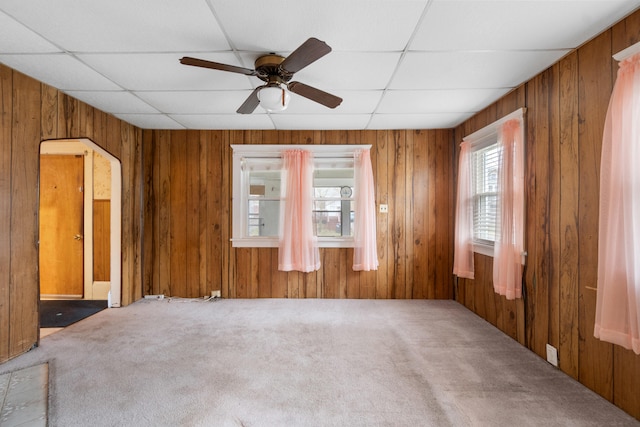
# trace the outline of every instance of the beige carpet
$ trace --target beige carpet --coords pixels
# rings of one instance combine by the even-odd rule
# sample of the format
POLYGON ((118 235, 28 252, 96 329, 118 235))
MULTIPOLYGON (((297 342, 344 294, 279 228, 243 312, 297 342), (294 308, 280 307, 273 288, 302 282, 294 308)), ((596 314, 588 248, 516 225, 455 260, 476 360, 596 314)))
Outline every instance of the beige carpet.
POLYGON ((186 300, 140 301, 128 307, 106 310, 41 340, 41 347, 0 366, 1 373, 49 361, 49 426, 490 426, 636 426, 640 423, 533 354, 454 301, 338 300, 267 300, 186 300))

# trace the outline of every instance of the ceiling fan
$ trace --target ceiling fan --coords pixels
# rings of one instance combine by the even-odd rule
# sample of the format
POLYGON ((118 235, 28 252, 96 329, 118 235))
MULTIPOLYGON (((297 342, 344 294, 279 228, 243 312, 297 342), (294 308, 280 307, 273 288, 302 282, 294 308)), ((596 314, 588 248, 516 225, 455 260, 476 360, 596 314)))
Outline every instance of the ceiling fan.
POLYGON ((329 53, 332 49, 326 43, 315 38, 310 38, 285 58, 274 53, 263 55, 255 60, 255 69, 251 69, 230 65, 189 57, 184 57, 179 60, 182 64, 238 73, 257 77, 266 83, 258 86, 238 109, 236 113, 245 114, 251 114, 259 104, 269 111, 280 111, 285 109, 288 104, 289 94, 287 90, 302 96, 332 109, 337 107, 343 99, 300 82, 290 81, 295 73, 329 53))

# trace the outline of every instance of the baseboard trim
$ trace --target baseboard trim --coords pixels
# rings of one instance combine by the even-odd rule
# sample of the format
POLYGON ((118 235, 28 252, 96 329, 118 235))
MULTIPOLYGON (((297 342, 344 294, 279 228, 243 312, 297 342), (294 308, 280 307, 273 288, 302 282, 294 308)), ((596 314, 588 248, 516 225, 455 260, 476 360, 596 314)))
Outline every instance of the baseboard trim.
POLYGON ((39 299, 46 300, 60 300, 79 299, 83 299, 83 295, 67 294, 41 294, 39 299))

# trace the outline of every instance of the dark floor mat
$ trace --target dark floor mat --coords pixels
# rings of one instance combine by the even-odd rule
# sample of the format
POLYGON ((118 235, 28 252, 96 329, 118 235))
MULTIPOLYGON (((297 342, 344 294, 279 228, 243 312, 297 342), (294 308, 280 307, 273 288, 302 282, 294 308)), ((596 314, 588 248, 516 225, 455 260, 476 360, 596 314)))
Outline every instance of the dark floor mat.
POLYGON ((107 308, 107 300, 40 300, 40 328, 65 327, 107 308))

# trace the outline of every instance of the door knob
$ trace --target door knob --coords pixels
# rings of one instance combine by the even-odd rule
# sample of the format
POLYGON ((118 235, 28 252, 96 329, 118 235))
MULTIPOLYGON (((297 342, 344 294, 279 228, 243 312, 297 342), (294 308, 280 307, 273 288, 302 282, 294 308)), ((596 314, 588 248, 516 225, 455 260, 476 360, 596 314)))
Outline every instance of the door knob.
POLYGON ((79 234, 74 235, 74 240, 83 240, 83 236, 79 234))

